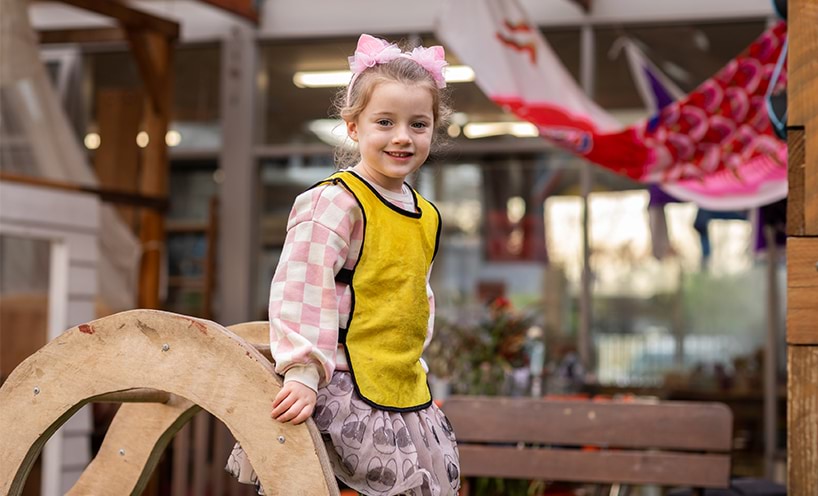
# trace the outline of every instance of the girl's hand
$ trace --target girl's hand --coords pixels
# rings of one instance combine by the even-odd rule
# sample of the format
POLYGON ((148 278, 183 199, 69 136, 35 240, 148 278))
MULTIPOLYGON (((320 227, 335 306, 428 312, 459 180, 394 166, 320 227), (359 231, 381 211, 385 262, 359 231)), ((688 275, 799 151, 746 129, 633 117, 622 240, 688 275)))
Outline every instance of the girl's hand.
POLYGON ((292 381, 284 384, 284 385, 273 401, 273 408, 271 414, 272 418, 281 422, 287 422, 291 421, 295 424, 299 424, 305 421, 312 415, 317 399, 317 393, 307 386, 296 381, 292 381))

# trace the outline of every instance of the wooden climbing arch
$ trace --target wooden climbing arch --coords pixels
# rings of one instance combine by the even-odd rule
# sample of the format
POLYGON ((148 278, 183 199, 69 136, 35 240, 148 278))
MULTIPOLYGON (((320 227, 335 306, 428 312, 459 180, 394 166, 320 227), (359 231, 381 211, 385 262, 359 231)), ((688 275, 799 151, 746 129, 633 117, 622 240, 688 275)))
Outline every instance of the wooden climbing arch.
POLYGON ((265 332, 258 323, 234 326, 235 333, 213 322, 155 310, 132 310, 74 327, 56 338, 17 367, 0 390, 0 438, 5 446, 0 452, 0 494, 20 495, 30 468, 48 438, 84 404, 101 399, 127 401, 118 412, 98 454, 68 494, 140 494, 165 447, 176 432, 202 408, 225 424, 245 450, 267 495, 338 495, 338 490, 320 435, 311 420, 297 426, 272 421, 269 416, 271 401, 282 385, 269 360, 255 347, 237 334, 244 334, 252 342, 265 332))

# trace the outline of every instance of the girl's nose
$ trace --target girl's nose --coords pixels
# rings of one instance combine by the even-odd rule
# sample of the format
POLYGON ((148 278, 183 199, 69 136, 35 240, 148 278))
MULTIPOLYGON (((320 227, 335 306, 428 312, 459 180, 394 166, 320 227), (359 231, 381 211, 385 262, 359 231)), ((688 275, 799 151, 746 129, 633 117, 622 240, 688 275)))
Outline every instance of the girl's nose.
POLYGON ((410 143, 411 139, 407 130, 402 127, 398 127, 395 131, 392 140, 395 144, 403 144, 410 143))

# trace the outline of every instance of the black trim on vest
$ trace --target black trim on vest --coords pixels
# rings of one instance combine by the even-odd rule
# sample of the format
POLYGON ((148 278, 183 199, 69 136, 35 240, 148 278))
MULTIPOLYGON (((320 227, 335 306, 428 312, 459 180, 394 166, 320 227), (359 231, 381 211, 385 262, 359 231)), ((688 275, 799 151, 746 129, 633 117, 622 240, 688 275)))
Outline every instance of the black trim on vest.
POLYGON ((432 207, 435 211, 437 215, 438 224, 437 228, 435 244, 435 248, 433 254, 432 260, 434 261, 438 252, 440 245, 440 240, 442 229, 442 217, 437 207, 432 202, 427 200, 427 201, 432 207))
POLYGON ((367 181, 355 172, 351 170, 341 171, 343 172, 347 172, 363 183, 383 204, 399 214, 416 219, 421 218, 422 212, 418 205, 417 198, 413 188, 407 184, 407 186, 412 194, 414 204, 416 212, 410 212, 402 209, 387 200, 367 181))
POLYGON ((349 330, 348 328, 339 328, 338 333, 338 341, 340 344, 344 344, 346 347, 346 341, 349 330))
POLYGON ((342 268, 335 276, 335 282, 342 283, 347 285, 351 285, 354 272, 352 269, 342 268))
POLYGON ((378 404, 370 400, 363 395, 360 390, 357 383, 354 370, 352 366, 352 361, 349 352, 348 347, 344 345, 344 353, 346 357, 355 393, 365 403, 379 410, 401 413, 419 411, 427 408, 432 405, 433 399, 431 392, 431 388, 429 384, 428 373, 426 377, 426 385, 430 395, 430 400, 427 402, 416 406, 403 408, 386 406, 378 404))

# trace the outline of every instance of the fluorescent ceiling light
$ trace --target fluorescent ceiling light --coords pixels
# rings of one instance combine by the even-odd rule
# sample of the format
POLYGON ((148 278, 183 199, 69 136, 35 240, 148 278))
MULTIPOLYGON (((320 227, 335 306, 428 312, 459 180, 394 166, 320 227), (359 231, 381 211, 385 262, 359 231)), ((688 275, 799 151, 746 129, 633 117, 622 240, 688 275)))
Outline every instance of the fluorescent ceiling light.
POLYGON ((463 65, 457 66, 447 66, 444 70, 445 80, 450 83, 472 82, 475 78, 475 73, 471 67, 463 65))
POLYGON ((312 71, 310 72, 296 72, 293 76, 293 82, 297 87, 302 88, 340 87, 348 84, 351 78, 351 71, 312 71))
POLYGON ((467 138, 474 139, 482 138, 501 135, 512 135, 516 137, 535 137, 539 135, 538 131, 535 125, 527 122, 517 122, 511 121, 509 122, 473 122, 466 124, 463 128, 463 133, 467 138))
MULTIPOLYGON (((348 84, 352 75, 351 71, 298 71, 293 76, 293 82, 297 87, 302 88, 341 87, 348 84)), ((446 81, 450 83, 470 82, 474 80, 474 71, 468 66, 458 65, 460 66, 449 66, 445 68, 445 73, 446 81)))

